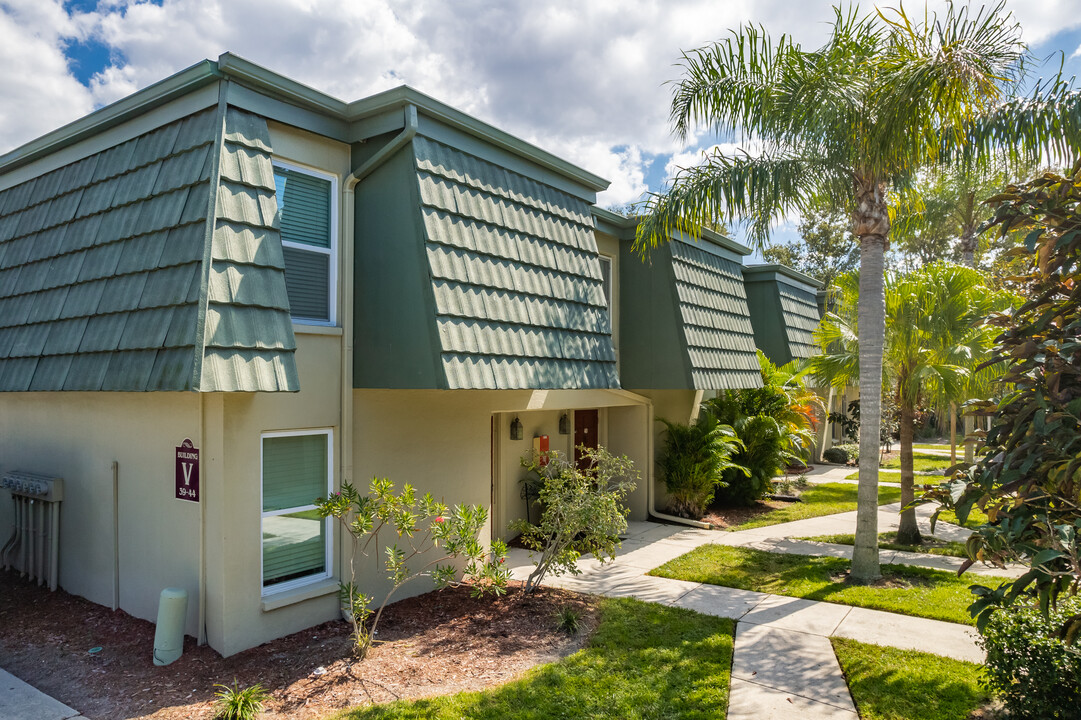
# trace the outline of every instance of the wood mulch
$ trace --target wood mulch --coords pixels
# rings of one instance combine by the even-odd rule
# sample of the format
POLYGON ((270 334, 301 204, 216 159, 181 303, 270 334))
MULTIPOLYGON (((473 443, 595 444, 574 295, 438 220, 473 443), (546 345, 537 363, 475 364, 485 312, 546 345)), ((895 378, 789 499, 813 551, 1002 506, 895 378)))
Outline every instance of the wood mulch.
POLYGON ((212 719, 215 684, 262 685, 272 694, 261 717, 270 720, 319 718, 347 707, 481 689, 507 682, 533 666, 559 659, 581 648, 598 619, 593 598, 544 587, 528 598, 513 588, 509 595, 498 599, 469 597, 469 588, 449 589, 403 600, 387 607, 380 624, 377 644, 362 663, 353 660, 347 622, 329 622, 226 658, 187 637, 182 658, 162 668, 152 663, 154 624, 60 591, 50 593, 8 571, 0 573, 0 667, 93 719, 212 719), (566 605, 582 613, 582 630, 574 637, 555 629, 553 614, 566 605))

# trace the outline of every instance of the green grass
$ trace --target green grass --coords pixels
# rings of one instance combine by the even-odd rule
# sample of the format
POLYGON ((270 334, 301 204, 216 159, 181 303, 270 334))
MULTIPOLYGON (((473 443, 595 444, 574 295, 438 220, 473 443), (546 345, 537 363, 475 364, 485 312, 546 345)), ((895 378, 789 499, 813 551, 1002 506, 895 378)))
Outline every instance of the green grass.
MULTIPOLYGON (((844 558, 804 556, 772 553, 737 547, 705 545, 673 560, 652 571, 652 575, 814 600, 826 601, 969 625, 974 624, 966 609, 975 599, 968 588, 972 581, 968 578, 957 578, 954 573, 909 566, 888 565, 882 566, 883 584, 879 586, 850 585, 842 579, 851 562, 844 558)), ((993 586, 1001 578, 981 577, 979 582, 993 586)))
MULTIPOLYGON (((889 532, 879 534, 879 549, 885 549, 966 558, 965 543, 928 539, 921 545, 903 545, 896 542, 896 532, 889 532)), ((837 534, 832 535, 798 538, 804 540, 850 545, 854 545, 854 534, 837 534)))
POLYGON ((723 718, 727 710, 732 649, 733 621, 629 599, 604 599, 601 604, 600 625, 584 649, 560 661, 535 668, 516 681, 488 690, 356 709, 334 716, 343 720, 458 718, 482 719, 521 718, 529 720, 554 720, 558 718, 723 718))
POLYGON ((841 638, 830 638, 846 678, 861 720, 966 720, 974 710, 983 706, 989 701, 989 696, 981 687, 979 681, 980 665, 946 658, 922 652, 875 646, 841 638))
MULTIPOLYGON (((797 520, 855 510, 857 506, 857 494, 858 486, 852 484, 836 483, 812 484, 801 493, 802 501, 755 516, 739 524, 725 529, 732 531, 742 530, 787 522, 797 520)), ((879 504, 887 504, 900 500, 900 488, 882 487, 879 492, 879 504)))
MULTIPOLYGON (((988 518, 986 514, 976 506, 973 506, 970 511, 964 527, 973 528, 977 526, 988 522, 988 518)), ((950 523, 956 525, 961 525, 955 512, 951 510, 943 510, 939 516, 938 521, 950 523)))
MULTIPOLYGON (((929 453, 913 452, 914 470, 919 471, 942 471, 951 466, 950 459, 951 458, 929 453)), ((881 465, 882 468, 891 469, 900 469, 900 458, 892 458, 881 465)))
MULTIPOLYGON (((879 483, 889 482, 892 483, 900 483, 901 476, 899 471, 895 471, 879 470, 879 483)), ((857 471, 845 476, 846 480, 859 480, 859 473, 857 471)), ((917 476, 915 481, 917 484, 921 483, 921 479, 928 476, 917 476)), ((932 481, 936 483, 938 482, 937 478, 931 478, 932 481)))

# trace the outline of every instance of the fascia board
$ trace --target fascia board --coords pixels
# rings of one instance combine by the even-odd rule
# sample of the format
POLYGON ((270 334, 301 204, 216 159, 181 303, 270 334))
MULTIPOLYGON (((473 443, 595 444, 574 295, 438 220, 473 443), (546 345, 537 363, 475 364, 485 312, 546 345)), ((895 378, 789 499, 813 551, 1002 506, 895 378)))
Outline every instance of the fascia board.
POLYGON ((205 60, 59 128, 0 156, 0 174, 70 145, 153 109, 173 99, 216 81, 221 77, 216 64, 210 60, 205 60))
POLYGON ((342 119, 346 116, 347 104, 341 100, 230 53, 224 53, 219 57, 217 64, 219 71, 224 75, 281 100, 342 119))
POLYGON ((419 112, 465 133, 472 135, 513 154, 521 156, 536 164, 572 179, 590 189, 598 192, 608 189, 610 182, 531 144, 494 127, 413 89, 404 85, 367 98, 347 104, 346 117, 351 123, 359 123, 371 117, 408 104, 416 105, 419 112))
POLYGON ((746 282, 754 282, 769 279, 775 279, 803 290, 814 293, 823 287, 823 282, 784 265, 776 264, 756 264, 744 266, 743 270, 746 282))

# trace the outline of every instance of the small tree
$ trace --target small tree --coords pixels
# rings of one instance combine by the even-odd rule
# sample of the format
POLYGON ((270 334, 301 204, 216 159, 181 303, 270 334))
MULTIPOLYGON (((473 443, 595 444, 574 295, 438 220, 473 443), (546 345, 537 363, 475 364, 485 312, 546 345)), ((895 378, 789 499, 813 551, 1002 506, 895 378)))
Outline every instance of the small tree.
MULTIPOLYGON (((988 200, 997 206, 991 225, 1004 234, 1019 229, 1027 231, 1024 244, 1011 252, 1028 259, 1031 271, 1016 288, 1028 300, 1014 311, 993 316, 991 322, 1002 328, 994 361, 1008 364, 1002 380, 1012 388, 997 404, 985 402, 982 414, 993 417, 976 465, 958 471, 954 479, 933 493, 944 507, 954 508, 963 523, 974 505, 984 509, 990 522, 978 528, 968 544, 970 562, 983 561, 1000 567, 1011 561, 1025 562, 1031 570, 1017 580, 994 589, 974 585, 979 598, 970 608, 981 630, 997 605, 1010 604, 1035 592, 1044 614, 1061 594, 1075 595, 1081 586, 1081 295, 1081 161, 1066 176, 1048 173, 1024 185, 1010 185, 1004 193, 988 200)), ((1072 639, 1081 627, 1081 614, 1068 618, 1063 632, 1072 639)))
POLYGON ((337 518, 350 537, 349 582, 340 584, 339 594, 344 610, 352 624, 355 652, 362 659, 370 648, 381 614, 395 592, 406 583, 422 577, 432 577, 437 589, 455 587, 471 581, 474 597, 489 593, 502 595, 510 573, 505 567, 506 544, 495 540, 488 552, 477 538, 487 519, 487 511, 481 506, 456 505, 452 510, 426 493, 418 502, 414 488, 407 483, 397 494, 390 480, 374 478, 369 485, 370 496, 361 496, 351 483, 343 483, 341 491, 315 503, 320 516, 337 518), (369 548, 383 530, 394 533, 405 548, 396 543, 385 548, 385 567, 392 586, 374 615, 370 607, 373 598, 361 592, 356 581, 355 559, 358 553, 367 557, 369 548), (407 564, 421 556, 425 562, 419 569, 411 570, 407 564), (452 560, 465 561, 462 571, 452 564, 452 560))
POLYGON ((521 519, 511 524, 511 529, 520 532, 523 544, 540 557, 532 554, 537 566, 526 580, 523 590, 529 594, 542 582, 546 574, 580 574, 576 561, 584 554, 593 554, 601 563, 613 558, 620 543, 619 535, 626 530, 628 509, 621 502, 633 490, 638 474, 630 460, 625 456, 614 456, 603 447, 592 449, 582 446, 583 470, 556 450, 548 454, 548 464, 543 466, 530 454, 521 459, 523 466, 542 475, 544 481, 538 497, 543 509, 537 525, 521 519))

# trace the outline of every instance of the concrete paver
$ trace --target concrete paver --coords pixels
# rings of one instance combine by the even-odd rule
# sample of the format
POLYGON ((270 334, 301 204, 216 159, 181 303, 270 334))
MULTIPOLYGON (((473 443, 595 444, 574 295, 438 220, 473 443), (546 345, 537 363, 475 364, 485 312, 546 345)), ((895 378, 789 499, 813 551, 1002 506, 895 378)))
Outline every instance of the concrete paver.
POLYGON ((7 720, 65 720, 82 717, 79 712, 43 693, 4 670, 0 670, 0 718, 7 720))
POLYGON ((751 682, 850 712, 856 711, 844 677, 838 671, 838 662, 828 638, 821 635, 783 631, 769 626, 740 623, 736 632, 732 677, 751 682))
POLYGON ((824 636, 830 636, 852 608, 849 606, 777 595, 768 595, 765 599, 740 619, 741 623, 767 626, 778 629, 784 629, 824 636))
POLYGON ((976 663, 984 662, 984 654, 976 642, 978 635, 974 628, 957 624, 853 607, 834 631, 833 636, 847 638, 866 643, 921 651, 976 663))
POLYGON ((798 695, 740 679, 733 678, 731 682, 727 720, 791 720, 796 717, 802 720, 859 720, 857 712, 844 710, 835 706, 810 700, 798 695))

